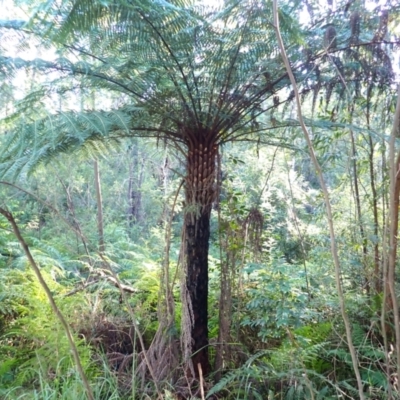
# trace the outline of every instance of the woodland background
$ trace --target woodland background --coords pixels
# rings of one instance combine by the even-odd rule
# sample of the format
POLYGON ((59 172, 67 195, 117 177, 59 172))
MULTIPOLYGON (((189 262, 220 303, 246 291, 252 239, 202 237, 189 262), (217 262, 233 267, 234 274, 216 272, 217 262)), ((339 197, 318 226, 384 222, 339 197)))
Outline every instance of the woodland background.
POLYGON ((400 97, 398 90, 400 6, 394 1, 279 1, 223 1, 215 5, 194 1, 16 1, 9 18, 0 20, 0 399, 399 399, 400 341, 397 242, 400 183, 399 171, 400 97), (293 86, 285 60, 286 56, 297 85, 293 86), (201 285, 200 273, 208 279, 208 290, 201 285), (299 103, 305 125, 299 123, 299 103), (201 291, 204 297, 198 305, 195 300, 201 291), (287 56, 278 42, 282 37, 287 56))

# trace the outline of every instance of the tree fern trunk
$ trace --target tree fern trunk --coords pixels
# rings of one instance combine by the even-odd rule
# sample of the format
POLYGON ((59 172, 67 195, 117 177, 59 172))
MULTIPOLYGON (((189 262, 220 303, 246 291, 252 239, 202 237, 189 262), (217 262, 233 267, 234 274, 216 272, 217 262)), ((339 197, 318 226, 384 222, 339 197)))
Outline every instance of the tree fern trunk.
POLYGON ((198 365, 200 363, 203 374, 207 374, 211 371, 208 356, 208 261, 211 210, 214 199, 214 191, 217 147, 212 139, 202 134, 197 134, 189 137, 188 146, 186 188, 186 205, 184 235, 186 270, 186 295, 184 301, 186 319, 184 327, 187 331, 186 350, 190 349, 195 376, 199 374, 198 365))

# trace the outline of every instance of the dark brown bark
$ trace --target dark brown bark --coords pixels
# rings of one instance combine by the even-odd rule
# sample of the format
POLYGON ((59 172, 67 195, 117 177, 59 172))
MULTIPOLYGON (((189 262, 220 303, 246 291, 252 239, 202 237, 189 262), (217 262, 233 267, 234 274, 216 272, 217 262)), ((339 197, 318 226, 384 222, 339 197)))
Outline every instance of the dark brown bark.
POLYGON ((210 213, 204 213, 193 220, 189 217, 186 221, 186 246, 187 266, 186 285, 191 304, 192 318, 191 334, 192 346, 192 361, 197 375, 197 366, 200 362, 203 371, 206 375, 210 370, 210 366, 208 356, 208 259, 210 224, 210 213))
POLYGON ((210 365, 208 355, 208 261, 211 208, 215 197, 214 190, 216 171, 216 161, 217 147, 209 135, 204 132, 198 132, 189 136, 187 164, 186 191, 186 205, 184 235, 186 262, 186 285, 187 297, 185 306, 188 310, 187 314, 190 318, 190 345, 195 375, 199 374, 198 364, 200 363, 203 374, 207 375, 210 371, 210 365))

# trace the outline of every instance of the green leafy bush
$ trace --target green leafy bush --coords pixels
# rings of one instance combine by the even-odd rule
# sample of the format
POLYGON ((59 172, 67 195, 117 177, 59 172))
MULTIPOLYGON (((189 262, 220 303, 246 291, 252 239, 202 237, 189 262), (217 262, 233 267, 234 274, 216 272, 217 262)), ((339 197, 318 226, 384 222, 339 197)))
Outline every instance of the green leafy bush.
POLYGON ((309 298, 309 294, 306 290, 307 283, 304 273, 299 266, 286 263, 283 259, 273 259, 269 264, 250 264, 245 271, 248 275, 247 288, 246 295, 247 299, 247 308, 248 312, 242 322, 242 326, 249 326, 257 330, 259 336, 264 342, 271 338, 280 338, 285 335, 286 329, 295 329, 307 321, 318 320, 318 314, 314 309, 310 307, 309 298))

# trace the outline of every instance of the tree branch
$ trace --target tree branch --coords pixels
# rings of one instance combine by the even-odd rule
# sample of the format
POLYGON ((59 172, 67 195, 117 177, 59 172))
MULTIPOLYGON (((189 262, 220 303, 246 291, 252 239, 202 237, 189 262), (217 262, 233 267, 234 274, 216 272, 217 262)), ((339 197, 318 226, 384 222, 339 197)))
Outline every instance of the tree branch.
POLYGON ((309 149, 309 153, 317 173, 322 190, 325 202, 328 223, 330 236, 331 252, 335 267, 335 277, 340 306, 342 316, 345 327, 349 350, 351 355, 353 367, 357 380, 359 396, 360 400, 365 399, 362 381, 358 365, 358 360, 354 345, 353 345, 350 321, 346 311, 344 296, 341 280, 341 270, 336 242, 336 238, 334 229, 333 218, 329 194, 322 172, 321 167, 316 157, 313 145, 307 128, 304 121, 303 117, 299 92, 286 52, 279 27, 278 0, 273 0, 273 10, 274 22, 279 48, 294 91, 297 108, 298 119, 302 129, 309 149))
POLYGON ((12 214, 6 210, 0 207, 0 212, 10 223, 16 236, 28 259, 40 284, 45 292, 51 306, 54 312, 64 328, 78 372, 86 391, 89 400, 94 400, 93 393, 82 367, 78 351, 68 324, 55 302, 50 290, 43 277, 40 270, 31 253, 28 246, 23 238, 12 214))

